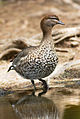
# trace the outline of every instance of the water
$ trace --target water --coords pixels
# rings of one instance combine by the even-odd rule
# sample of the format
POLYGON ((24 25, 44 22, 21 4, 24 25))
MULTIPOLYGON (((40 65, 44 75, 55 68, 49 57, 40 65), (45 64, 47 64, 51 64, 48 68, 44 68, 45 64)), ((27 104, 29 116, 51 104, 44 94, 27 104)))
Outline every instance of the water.
POLYGON ((0 119, 80 119, 80 96, 75 94, 76 95, 71 94, 70 92, 63 94, 63 93, 59 91, 55 92, 55 89, 48 91, 47 94, 44 95, 40 97, 37 96, 39 92, 36 93, 36 96, 33 96, 32 97, 31 92, 24 91, 20 91, 15 93, 9 94, 5 96, 0 97, 0 119))
POLYGON ((76 105, 69 105, 68 104, 69 108, 66 107, 65 111, 64 109, 64 114, 63 119, 80 119, 80 105, 74 106, 76 105))
POLYGON ((1 98, 0 99, 0 119, 19 119, 15 112, 13 110, 11 105, 7 99, 3 97, 1 98))

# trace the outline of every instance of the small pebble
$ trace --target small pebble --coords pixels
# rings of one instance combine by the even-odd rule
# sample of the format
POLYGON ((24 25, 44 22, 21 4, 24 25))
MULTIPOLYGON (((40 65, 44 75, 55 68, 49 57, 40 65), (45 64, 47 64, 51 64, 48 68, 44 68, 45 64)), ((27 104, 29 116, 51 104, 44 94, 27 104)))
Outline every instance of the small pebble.
POLYGON ((71 42, 71 46, 74 47, 75 47, 79 46, 79 42, 78 42, 74 41, 76 42, 71 42))

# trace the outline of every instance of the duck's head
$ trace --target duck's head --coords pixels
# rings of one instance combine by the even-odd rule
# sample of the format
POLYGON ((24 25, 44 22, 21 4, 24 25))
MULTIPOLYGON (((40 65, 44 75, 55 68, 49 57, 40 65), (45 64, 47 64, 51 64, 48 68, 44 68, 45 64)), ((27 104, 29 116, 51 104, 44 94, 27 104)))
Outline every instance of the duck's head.
POLYGON ((54 15, 47 15, 43 17, 40 24, 41 26, 41 28, 43 32, 46 31, 47 31, 47 32, 53 28, 53 26, 59 24, 64 25, 64 23, 59 20, 58 16, 54 15))

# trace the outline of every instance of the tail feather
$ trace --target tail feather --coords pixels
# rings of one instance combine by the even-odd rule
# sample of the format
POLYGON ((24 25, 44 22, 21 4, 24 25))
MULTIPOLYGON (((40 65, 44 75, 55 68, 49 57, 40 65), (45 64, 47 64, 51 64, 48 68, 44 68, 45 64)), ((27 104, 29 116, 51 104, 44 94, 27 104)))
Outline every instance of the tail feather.
POLYGON ((7 72, 9 72, 9 71, 14 69, 14 66, 10 66, 7 72))

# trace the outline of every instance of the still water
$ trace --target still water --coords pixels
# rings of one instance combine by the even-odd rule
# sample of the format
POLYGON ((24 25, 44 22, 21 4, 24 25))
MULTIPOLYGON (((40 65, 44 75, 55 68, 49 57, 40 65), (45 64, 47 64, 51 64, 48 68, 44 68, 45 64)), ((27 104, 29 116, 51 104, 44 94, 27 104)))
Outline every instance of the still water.
POLYGON ((37 94, 34 96, 33 96, 28 92, 27 94, 27 91, 23 92, 24 91, 20 92, 20 91, 15 93, 9 94, 5 96, 0 97, 0 119, 80 119, 80 101, 79 99, 80 97, 75 95, 69 94, 67 94, 65 95, 60 92, 56 93, 53 92, 53 90, 50 90, 48 93, 40 97, 36 96, 39 94, 37 94))

